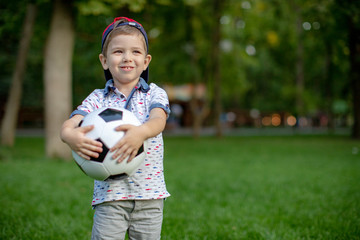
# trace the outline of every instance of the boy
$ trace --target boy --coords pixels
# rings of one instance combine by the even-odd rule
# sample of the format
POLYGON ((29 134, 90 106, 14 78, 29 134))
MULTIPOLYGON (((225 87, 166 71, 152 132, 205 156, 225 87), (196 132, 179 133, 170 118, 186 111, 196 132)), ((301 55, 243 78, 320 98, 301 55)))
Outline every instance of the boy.
POLYGON ((149 138, 149 146, 146 159, 134 175, 122 180, 94 181, 94 192, 92 204, 95 210, 92 234, 92 239, 124 239, 127 231, 130 239, 160 239, 163 211, 163 200, 170 195, 166 189, 163 171, 163 145, 162 132, 165 127, 167 117, 170 113, 168 99, 165 91, 152 83, 148 85, 148 67, 152 57, 148 53, 148 40, 147 35, 140 23, 128 18, 120 17, 115 19, 105 30, 102 37, 102 51, 99 58, 105 73, 105 77, 107 81, 104 89, 95 89, 71 115, 70 119, 64 122, 61 132, 61 139, 69 145, 71 149, 84 158, 97 157, 102 150, 102 144, 86 137, 85 134, 93 129, 93 126, 83 127, 78 127, 80 120, 88 113, 100 107, 111 106, 123 107, 133 112, 143 124, 139 126, 125 125, 117 127, 116 131, 125 131, 125 135, 110 151, 115 152, 113 158, 120 162, 129 156, 128 162, 134 157, 145 139, 149 138))

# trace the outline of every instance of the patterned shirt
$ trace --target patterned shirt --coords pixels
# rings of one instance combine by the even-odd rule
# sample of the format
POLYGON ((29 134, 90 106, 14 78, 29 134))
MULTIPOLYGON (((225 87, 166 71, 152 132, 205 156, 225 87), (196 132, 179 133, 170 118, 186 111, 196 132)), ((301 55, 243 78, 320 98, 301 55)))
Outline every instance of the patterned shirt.
MULTIPOLYGON (((92 204, 93 206, 104 202, 122 200, 155 199, 165 198, 170 196, 166 188, 164 177, 163 162, 163 153, 164 155, 162 132, 158 135, 148 139, 148 144, 147 155, 144 161, 133 175, 123 180, 111 180, 101 181, 95 180, 94 185, 94 191, 92 204)), ((140 81, 132 91, 128 98, 120 92, 114 87, 113 80, 109 80, 106 84, 104 89, 97 89, 93 91, 71 115, 79 114, 84 116, 88 113, 99 108, 109 106, 123 107, 131 111, 139 119, 141 123, 145 123, 149 118, 150 111, 154 108, 163 108, 169 117, 170 111, 168 97, 165 91, 154 83, 148 84, 140 77, 140 81)))

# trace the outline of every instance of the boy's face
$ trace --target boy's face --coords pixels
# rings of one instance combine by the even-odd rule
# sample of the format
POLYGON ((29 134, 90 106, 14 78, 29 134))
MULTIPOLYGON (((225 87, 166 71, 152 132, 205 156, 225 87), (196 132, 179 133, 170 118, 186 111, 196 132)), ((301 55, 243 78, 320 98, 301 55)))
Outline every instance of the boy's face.
POLYGON ((117 35, 112 38, 108 45, 105 57, 102 53, 99 56, 102 65, 105 70, 109 69, 113 77, 114 83, 116 87, 123 86, 132 83, 136 82, 137 83, 141 74, 148 66, 151 60, 151 55, 147 54, 144 45, 143 40, 140 36, 136 35, 117 35))

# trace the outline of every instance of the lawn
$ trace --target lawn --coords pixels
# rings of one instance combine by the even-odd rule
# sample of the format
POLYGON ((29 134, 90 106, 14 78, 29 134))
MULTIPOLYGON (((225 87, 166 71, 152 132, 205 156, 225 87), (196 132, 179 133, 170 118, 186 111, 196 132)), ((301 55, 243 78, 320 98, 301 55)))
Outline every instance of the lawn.
MULTIPOLYGON (((162 239, 292 239, 360 239, 360 142, 343 136, 308 136, 258 137, 226 137, 220 140, 208 137, 197 140, 186 137, 165 137, 165 171, 168 190, 172 195, 165 203, 162 239)), ((43 138, 19 138, 14 149, 0 148, 0 239, 89 239, 91 234, 92 217, 93 213, 90 206, 92 194, 92 180, 84 175, 72 161, 49 160, 44 158, 43 138)))

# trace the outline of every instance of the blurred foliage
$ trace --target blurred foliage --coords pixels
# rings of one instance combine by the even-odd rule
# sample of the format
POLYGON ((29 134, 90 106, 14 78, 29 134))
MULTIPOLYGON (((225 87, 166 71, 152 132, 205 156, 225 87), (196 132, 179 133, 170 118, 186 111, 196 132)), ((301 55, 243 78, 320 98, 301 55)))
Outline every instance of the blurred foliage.
MULTIPOLYGON (((346 104, 349 110, 351 98, 349 91, 348 71, 349 71, 346 22, 342 21, 337 2, 330 0, 294 0, 290 1, 270 0, 228 0, 223 11, 221 21, 222 32, 221 43, 221 68, 224 110, 235 109, 258 109, 262 111, 295 111, 295 64, 297 40, 295 30, 297 17, 302 17, 304 30, 302 37, 304 47, 305 90, 304 95, 305 108, 308 113, 331 110, 332 101, 336 100, 346 104), (293 4, 299 6, 300 12, 293 12, 293 4)), ((117 16, 125 15, 142 23, 149 36, 150 53, 153 57, 150 67, 150 80, 160 85, 165 83, 174 85, 199 81, 206 83, 211 90, 211 83, 208 72, 212 22, 211 6, 214 0, 122 0, 90 1, 76 0, 73 9, 76 19, 76 40, 73 64, 73 79, 74 107, 95 88, 103 88, 104 84, 103 72, 97 56, 100 52, 101 35, 105 27, 117 16), (196 58, 195 62, 191 61, 192 57, 196 58)), ((26 0, 2 1, 0 5, 0 69, 0 100, 5 102, 15 62, 22 23, 25 12, 26 0)), ((51 1, 42 0, 37 2, 39 9, 29 55, 27 72, 24 82, 23 106, 41 108, 43 104, 43 87, 42 78, 43 50, 49 27, 51 8, 51 1)))

